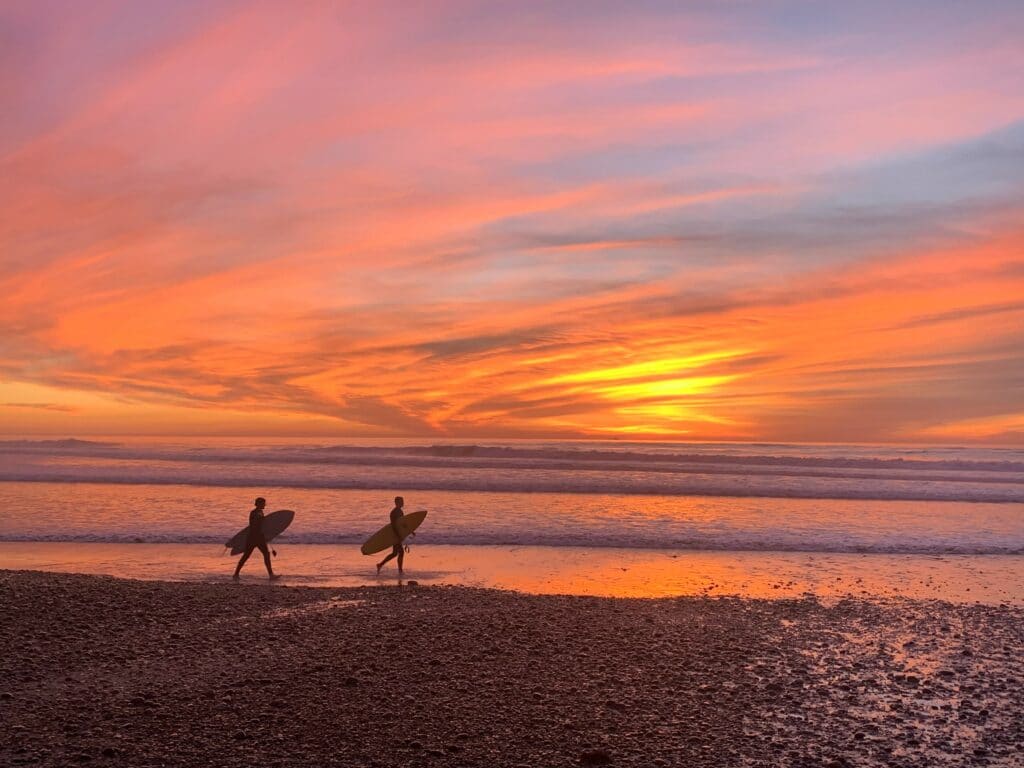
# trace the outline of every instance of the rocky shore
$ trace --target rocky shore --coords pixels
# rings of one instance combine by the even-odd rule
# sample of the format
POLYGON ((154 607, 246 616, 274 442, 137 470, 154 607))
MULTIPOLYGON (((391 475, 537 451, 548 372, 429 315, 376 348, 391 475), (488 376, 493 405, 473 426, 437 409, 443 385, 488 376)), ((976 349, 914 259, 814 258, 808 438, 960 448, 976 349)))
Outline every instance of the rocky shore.
POLYGON ((277 585, 166 583, 35 572, 0 571, 0 718, 9 736, 0 740, 0 765, 260 766, 1021 766, 1024 757, 1024 608, 900 600, 842 601, 685 598, 654 600, 532 595, 457 587, 292 588, 277 585))

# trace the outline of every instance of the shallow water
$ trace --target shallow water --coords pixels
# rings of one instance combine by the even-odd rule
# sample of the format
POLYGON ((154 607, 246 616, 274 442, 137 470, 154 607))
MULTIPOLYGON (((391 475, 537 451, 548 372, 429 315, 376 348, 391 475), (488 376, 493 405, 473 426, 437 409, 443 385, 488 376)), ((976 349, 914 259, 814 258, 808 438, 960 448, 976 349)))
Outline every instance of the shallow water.
MULTIPOLYGON (((998 554, 1024 554, 1024 516, 1021 504, 620 495, 464 492, 455 491, 405 492, 409 511, 425 508, 431 511, 417 539, 422 543, 689 549, 715 551, 765 551, 998 554)), ((164 542, 221 544, 245 524, 254 496, 266 496, 269 509, 293 508, 297 518, 281 539, 293 543, 360 543, 386 522, 395 490, 385 491, 249 487, 245 488, 80 483, 0 483, 0 541, 164 542)))
MULTIPOLYGON (((906 555, 832 553, 714 552, 563 547, 416 545, 407 557, 405 578, 424 584, 446 584, 501 588, 541 594, 572 594, 629 597, 658 597, 692 595, 788 598, 812 594, 825 600, 849 596, 868 598, 900 596, 921 599, 943 599, 951 602, 1024 605, 1024 556, 906 555)), ((106 543, 0 542, 0 563, 5 568, 90 573, 142 579, 229 582, 236 560, 214 546, 199 544, 112 544, 106 543)), ((393 561, 378 577, 373 566, 380 556, 362 556, 356 547, 344 545, 309 545, 276 543, 275 569, 284 576, 275 586, 350 586, 399 583, 393 561)), ((244 566, 242 584, 268 584, 263 564, 258 553, 244 566)))

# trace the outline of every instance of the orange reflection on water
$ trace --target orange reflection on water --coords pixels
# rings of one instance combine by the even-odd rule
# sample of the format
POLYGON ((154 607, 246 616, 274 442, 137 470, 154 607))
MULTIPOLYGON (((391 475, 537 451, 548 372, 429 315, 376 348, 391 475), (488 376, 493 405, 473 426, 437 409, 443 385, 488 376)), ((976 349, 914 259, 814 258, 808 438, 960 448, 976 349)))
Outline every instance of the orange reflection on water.
MULTIPOLYGON (((435 545, 414 547, 406 559, 405 581, 414 580, 423 585, 456 585, 505 589, 540 594, 567 594, 632 598, 690 596, 762 598, 839 597, 939 599, 953 602, 1024 605, 1024 555, 905 555, 757 552, 712 552, 628 549, 435 545)), ((102 544, 31 542, 0 542, 0 561, 4 568, 89 573, 141 579, 229 582, 235 559, 213 544, 102 544)), ((354 545, 281 545, 274 568, 284 576, 279 584, 293 586, 325 586, 398 585, 398 573, 392 566, 376 577, 373 557, 362 556, 354 545)), ((252 564, 243 571, 242 584, 267 584, 260 564, 252 564)))

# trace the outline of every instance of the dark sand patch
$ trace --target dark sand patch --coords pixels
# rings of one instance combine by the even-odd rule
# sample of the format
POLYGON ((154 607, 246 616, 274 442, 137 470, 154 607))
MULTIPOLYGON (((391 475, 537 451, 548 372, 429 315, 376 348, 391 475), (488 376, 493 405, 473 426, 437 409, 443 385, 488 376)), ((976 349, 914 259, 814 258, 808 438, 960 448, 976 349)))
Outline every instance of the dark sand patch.
POLYGON ((455 587, 377 587, 338 589, 123 581, 104 577, 0 571, 0 716, 11 736, 0 741, 0 765, 535 766, 608 765, 775 766, 939 766, 1024 764, 1024 609, 903 601, 843 601, 829 608, 813 600, 768 601, 700 598, 648 600, 542 596, 455 587))

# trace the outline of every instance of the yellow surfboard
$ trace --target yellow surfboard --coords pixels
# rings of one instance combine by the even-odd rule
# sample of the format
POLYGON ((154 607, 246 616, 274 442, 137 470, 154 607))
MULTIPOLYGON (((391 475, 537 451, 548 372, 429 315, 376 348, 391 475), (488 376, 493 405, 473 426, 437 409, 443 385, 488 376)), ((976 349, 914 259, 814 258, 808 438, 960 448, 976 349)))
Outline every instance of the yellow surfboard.
POLYGON ((421 510, 404 515, 397 525, 402 534, 400 539, 396 540, 395 533, 390 523, 384 526, 366 541, 361 548, 362 554, 368 555, 383 551, 399 543, 420 526, 427 514, 427 510, 421 510))

